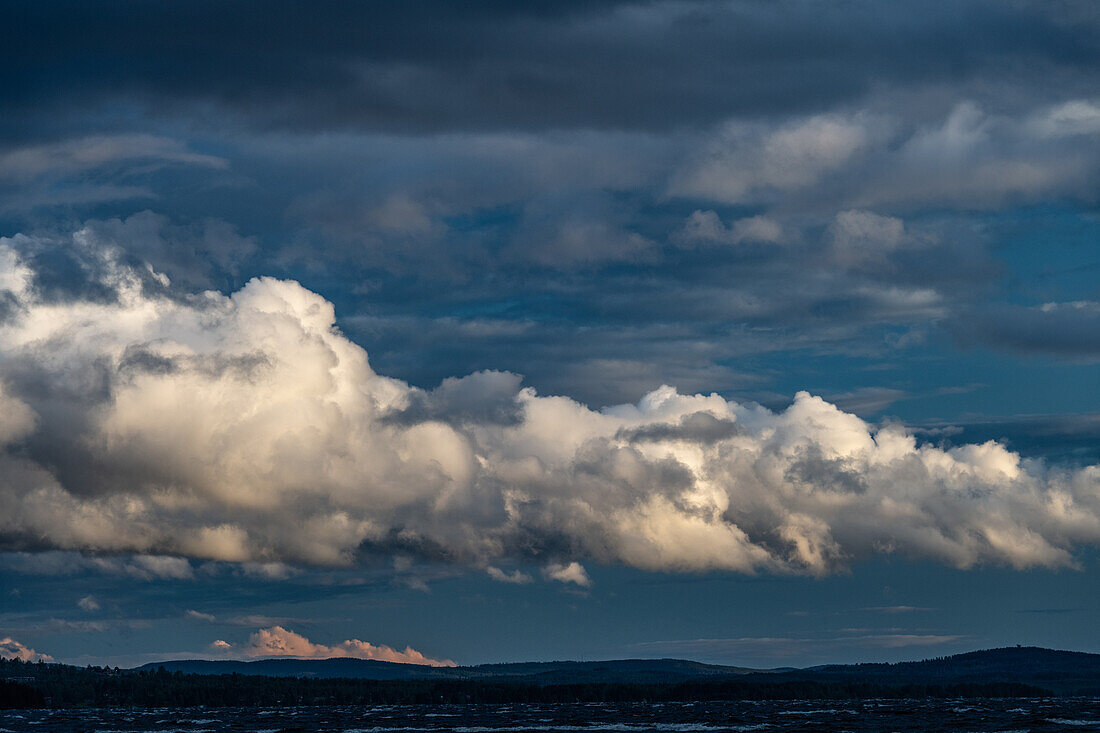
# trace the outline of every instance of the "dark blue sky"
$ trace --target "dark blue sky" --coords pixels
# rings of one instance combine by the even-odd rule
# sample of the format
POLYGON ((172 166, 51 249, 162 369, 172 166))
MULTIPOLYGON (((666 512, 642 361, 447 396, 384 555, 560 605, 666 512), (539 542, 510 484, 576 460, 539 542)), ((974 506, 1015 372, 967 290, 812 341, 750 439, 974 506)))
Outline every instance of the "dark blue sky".
POLYGON ((176 655, 269 654, 264 629, 302 636, 334 653, 371 653, 348 638, 460 662, 667 655, 757 666, 920 657, 1017 642, 1099 651, 1100 468, 1100 15, 1092 3, 881 2, 219 3, 28 3, 0 9, 0 628, 0 653, 125 664, 176 655))

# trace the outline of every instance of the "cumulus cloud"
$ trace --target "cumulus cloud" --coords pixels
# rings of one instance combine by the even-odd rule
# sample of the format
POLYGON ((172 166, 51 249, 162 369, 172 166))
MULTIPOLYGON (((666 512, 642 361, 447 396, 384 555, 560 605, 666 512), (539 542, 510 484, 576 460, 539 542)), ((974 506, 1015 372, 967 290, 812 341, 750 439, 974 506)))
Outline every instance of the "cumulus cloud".
POLYGON ((221 220, 208 218, 186 226, 172 224, 166 216, 146 210, 122 219, 89 220, 76 236, 85 246, 96 249, 120 247, 134 258, 146 262, 159 273, 163 273, 162 283, 171 282, 191 288, 207 285, 218 274, 235 272, 240 262, 249 256, 258 246, 254 239, 241 236, 233 225, 221 220))
MULTIPOLYGON (((253 658, 272 657, 289 657, 323 659, 338 657, 345 657, 432 666, 456 666, 452 660, 432 659, 409 647, 399 651, 385 645, 375 645, 356 639, 347 640, 332 646, 315 643, 303 636, 280 626, 261 629, 250 635, 247 645, 238 650, 245 656, 253 658)), ((217 641, 213 644, 220 649, 231 648, 225 641, 217 641)))
POLYGON ((88 595, 78 600, 77 605, 83 610, 91 612, 100 610, 101 606, 99 602, 92 595, 88 595))
POLYGON ((28 662, 48 662, 53 661, 53 657, 47 654, 40 653, 16 640, 9 637, 0 638, 0 658, 15 659, 28 662))
POLYGON ((635 403, 594 410, 565 397, 541 396, 510 373, 485 372, 449 381, 430 394, 375 372, 365 351, 335 328, 333 304, 295 282, 258 277, 230 296, 211 291, 182 296, 157 288, 155 274, 125 265, 105 250, 92 287, 65 298, 44 298, 16 240, 1 241, 8 314, 0 323, 0 437, 0 537, 6 550, 133 554, 118 570, 160 577, 192 578, 191 558, 282 568, 287 564, 349 565, 368 553, 419 557, 486 568, 505 561, 538 562, 550 578, 583 586, 590 582, 580 562, 613 563, 651 570, 828 573, 875 553, 892 552, 967 567, 992 561, 1019 568, 1073 566, 1075 547, 1100 544, 1100 466, 1065 469, 1022 458, 994 441, 944 448, 924 443, 901 425, 873 426, 819 398, 803 392, 782 412, 661 386, 635 403))
POLYGON ((543 574, 548 578, 566 584, 572 583, 582 587, 589 587, 592 583, 584 567, 579 563, 574 561, 567 564, 553 563, 547 566, 543 570, 543 574))

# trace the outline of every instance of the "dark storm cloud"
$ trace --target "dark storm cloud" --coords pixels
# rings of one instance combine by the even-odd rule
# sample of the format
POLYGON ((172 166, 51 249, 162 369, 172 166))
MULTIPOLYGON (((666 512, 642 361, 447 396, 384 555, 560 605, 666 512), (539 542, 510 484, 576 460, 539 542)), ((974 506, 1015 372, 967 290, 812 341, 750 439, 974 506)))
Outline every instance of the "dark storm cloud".
POLYGON ((0 45, 8 59, 0 74, 6 133, 35 136, 39 117, 55 128, 65 123, 51 114, 59 108, 94 110, 109 124, 102 105, 128 99, 168 115, 185 107, 212 103, 234 111, 250 125, 301 128, 441 129, 601 127, 648 129, 712 122, 733 115, 762 115, 828 108, 884 85, 997 84, 1009 74, 1018 82, 1042 82, 1038 95, 1056 85, 1087 88, 1098 51, 1095 14, 1088 5, 977 2, 825 5, 807 2, 695 2, 373 3, 344 1, 253 3, 249 2, 43 2, 6 5, 0 27, 0 45))

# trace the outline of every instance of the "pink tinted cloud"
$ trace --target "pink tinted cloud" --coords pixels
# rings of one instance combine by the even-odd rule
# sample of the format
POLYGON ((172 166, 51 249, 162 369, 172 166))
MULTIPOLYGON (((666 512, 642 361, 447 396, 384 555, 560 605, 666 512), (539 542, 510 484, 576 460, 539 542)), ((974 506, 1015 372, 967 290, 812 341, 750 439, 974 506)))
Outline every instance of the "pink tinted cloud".
POLYGON ((274 626, 257 631, 250 635, 248 645, 239 650, 246 656, 255 658, 277 656, 320 659, 338 657, 344 657, 433 666, 456 666, 452 660, 430 658, 410 647, 400 651, 385 645, 376 645, 356 639, 347 640, 332 646, 314 643, 305 637, 281 626, 274 626))
POLYGON ((0 638, 0 658, 15 659, 32 662, 45 661, 53 661, 53 657, 47 654, 40 653, 33 649, 9 637, 0 638))

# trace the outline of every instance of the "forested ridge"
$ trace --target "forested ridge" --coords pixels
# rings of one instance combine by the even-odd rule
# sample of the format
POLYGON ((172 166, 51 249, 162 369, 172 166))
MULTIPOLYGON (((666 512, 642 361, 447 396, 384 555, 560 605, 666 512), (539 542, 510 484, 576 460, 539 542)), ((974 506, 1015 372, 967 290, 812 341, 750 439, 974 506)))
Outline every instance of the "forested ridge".
POLYGON ((541 703, 716 700, 846 699, 865 698, 980 697, 1042 696, 1051 694, 1051 690, 1017 682, 901 683, 870 677, 846 680, 754 675, 664 683, 625 683, 541 684, 488 680, 429 680, 310 679, 306 678, 189 674, 158 669, 131 670, 0 660, 0 707, 167 706, 279 706, 345 704, 469 704, 515 702, 541 703))

